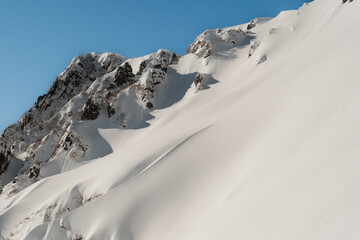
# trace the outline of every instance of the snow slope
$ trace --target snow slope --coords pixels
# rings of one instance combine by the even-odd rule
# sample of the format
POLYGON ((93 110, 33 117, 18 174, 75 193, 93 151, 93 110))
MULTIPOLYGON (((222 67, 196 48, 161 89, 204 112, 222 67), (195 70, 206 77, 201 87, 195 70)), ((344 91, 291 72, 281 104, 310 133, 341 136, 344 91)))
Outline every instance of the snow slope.
MULTIPOLYGON (((119 127, 103 115, 93 121, 78 121, 73 127, 76 133, 105 151, 98 154, 92 154, 66 171, 55 172, 44 175, 22 190, 15 191, 17 182, 6 184, 0 197, 0 235, 5 239, 60 239, 157 240, 161 239, 188 240, 211 239, 282 240, 356 240, 360 238, 360 104, 360 70, 357 59, 360 52, 359 44, 360 0, 343 3, 339 0, 316 0, 295 11, 282 12, 272 20, 260 21, 248 31, 248 24, 202 33, 189 48, 189 53, 168 67, 165 79, 156 88, 151 100, 155 107, 150 110, 143 108, 139 113, 147 112, 146 123, 127 127, 119 127)), ((140 68, 142 59, 125 60, 136 69, 140 68)), ((124 89, 120 95, 131 99, 131 89, 124 89)), ((135 97, 129 107, 142 106, 135 97)), ((19 181, 27 176, 19 176, 19 181)))

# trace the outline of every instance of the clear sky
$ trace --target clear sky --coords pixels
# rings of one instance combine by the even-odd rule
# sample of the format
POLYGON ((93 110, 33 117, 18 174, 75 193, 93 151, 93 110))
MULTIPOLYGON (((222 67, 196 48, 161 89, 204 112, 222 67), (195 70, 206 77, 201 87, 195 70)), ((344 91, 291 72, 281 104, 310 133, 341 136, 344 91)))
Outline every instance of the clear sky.
POLYGON ((79 54, 89 52, 114 52, 119 53, 129 58, 145 55, 156 51, 161 48, 166 48, 183 56, 189 44, 203 31, 210 28, 218 28, 241 24, 247 22, 256 17, 275 17, 280 11, 296 9, 307 0, 183 0, 179 1, 159 0, 150 1, 146 0, 62 0, 58 1, 40 0, 5 0, 0 2, 0 133, 10 124, 15 123, 29 107, 33 105, 39 95, 46 93, 48 89, 57 76, 64 70, 72 58, 79 54))

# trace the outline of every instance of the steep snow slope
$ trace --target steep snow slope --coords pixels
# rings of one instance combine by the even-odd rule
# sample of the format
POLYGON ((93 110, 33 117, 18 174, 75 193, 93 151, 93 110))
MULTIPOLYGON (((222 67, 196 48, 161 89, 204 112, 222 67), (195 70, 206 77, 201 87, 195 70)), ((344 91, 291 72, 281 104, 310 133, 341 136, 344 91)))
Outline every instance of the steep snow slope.
MULTIPOLYGON (((91 142, 90 150, 98 146, 97 151, 87 155, 82 161, 72 160, 78 167, 68 167, 66 171, 53 170, 48 165, 41 165, 40 175, 22 191, 18 182, 28 177, 19 175, 17 182, 6 184, 0 197, 0 233, 4 239, 177 239, 208 239, 286 240, 290 239, 345 240, 359 239, 360 205, 360 107, 360 70, 357 66, 360 14, 359 0, 343 3, 339 0, 316 0, 296 11, 284 12, 272 20, 267 19, 225 29, 210 30, 199 36, 189 48, 189 53, 176 63, 167 66, 166 75, 158 74, 162 80, 156 87, 154 94, 139 94, 145 87, 123 89, 115 99, 118 106, 124 103, 132 116, 128 126, 117 125, 103 112, 94 120, 74 120, 73 130, 86 142, 91 142), (146 108, 147 102, 152 102, 153 108, 146 108)), ((143 58, 124 60, 134 69, 142 69, 150 55, 143 58)), ((141 76, 165 66, 146 63, 150 70, 143 70, 141 76)), ((152 78, 139 77, 135 82, 143 86, 152 78)), ((94 93, 104 89, 94 85, 94 93)), ((97 83, 103 84, 104 78, 97 83)))

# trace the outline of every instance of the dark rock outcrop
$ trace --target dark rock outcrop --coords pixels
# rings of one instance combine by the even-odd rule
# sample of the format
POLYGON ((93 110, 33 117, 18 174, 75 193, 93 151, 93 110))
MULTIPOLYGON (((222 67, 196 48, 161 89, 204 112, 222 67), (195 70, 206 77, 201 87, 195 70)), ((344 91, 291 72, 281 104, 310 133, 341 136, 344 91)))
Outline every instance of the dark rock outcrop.
POLYGON ((214 84, 218 82, 218 81, 214 79, 211 75, 204 73, 197 73, 197 74, 194 79, 194 82, 193 80, 196 90, 196 92, 209 88, 211 84, 214 84))
POLYGON ((4 173, 6 170, 9 164, 8 158, 4 155, 6 154, 0 152, 0 174, 4 173))
POLYGON ((130 64, 126 62, 124 66, 125 67, 119 66, 118 68, 115 77, 114 83, 118 86, 129 85, 133 83, 134 83, 135 77, 135 76, 132 71, 132 68, 130 64))
POLYGON ((108 117, 111 118, 116 112, 116 110, 109 105, 108 105, 107 109, 108 117))
POLYGON ((149 101, 146 103, 146 107, 150 109, 154 107, 152 103, 149 101))
POLYGON ((64 150, 67 150, 65 151, 69 150, 73 143, 72 137, 71 134, 68 134, 66 137, 64 142, 63 145, 64 150))
POLYGON ((179 61, 179 56, 177 54, 173 53, 172 53, 170 57, 169 64, 170 65, 175 63, 179 61))
POLYGON ((140 83, 136 85, 138 95, 142 102, 144 102, 146 108, 150 109, 154 107, 153 99, 155 95, 156 90, 156 86, 162 83, 166 78, 168 70, 168 66, 178 61, 180 57, 174 53, 167 50, 159 50, 156 54, 155 58, 149 59, 141 63, 138 73, 142 73, 139 77, 140 83))
POLYGON ((247 30, 251 30, 252 28, 256 27, 256 22, 254 20, 250 21, 250 22, 247 26, 247 30))
POLYGON ((145 69, 147 65, 146 61, 142 61, 140 65, 139 69, 136 75, 138 75, 138 76, 143 74, 143 72, 145 69))
POLYGON ((28 172, 28 177, 31 178, 38 178, 38 177, 40 173, 40 167, 38 166, 34 166, 30 168, 28 172))
POLYGON ((198 88, 201 83, 202 82, 204 78, 203 74, 199 73, 198 73, 195 78, 194 81, 195 87, 198 88))
POLYGON ((252 20, 248 23, 247 28, 248 31, 254 28, 259 25, 259 24, 264 23, 270 20, 272 18, 268 18, 264 17, 262 18, 256 18, 252 20))
POLYGON ((100 113, 101 108, 96 104, 95 104, 91 98, 89 98, 86 103, 85 108, 84 106, 83 112, 81 116, 81 120, 93 120, 97 119, 97 118, 100 113))

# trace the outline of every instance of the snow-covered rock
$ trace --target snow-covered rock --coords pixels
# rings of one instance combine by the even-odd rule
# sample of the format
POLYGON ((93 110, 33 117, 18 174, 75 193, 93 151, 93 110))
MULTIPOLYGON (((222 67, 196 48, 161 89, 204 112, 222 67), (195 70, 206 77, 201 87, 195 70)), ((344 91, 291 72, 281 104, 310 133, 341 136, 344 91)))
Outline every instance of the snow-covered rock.
POLYGON ((206 58, 212 55, 216 51, 217 51, 219 47, 225 47, 222 45, 226 45, 231 46, 236 45, 243 43, 247 39, 244 31, 239 28, 241 27, 233 27, 235 28, 215 29, 211 30, 207 30, 198 36, 192 44, 188 48, 186 53, 189 54, 189 53, 196 54, 197 56, 206 58))
POLYGON ((268 21, 269 21, 273 18, 263 17, 261 18, 256 18, 250 21, 248 25, 247 26, 247 30, 250 30, 256 27, 257 25, 265 23, 268 21))

